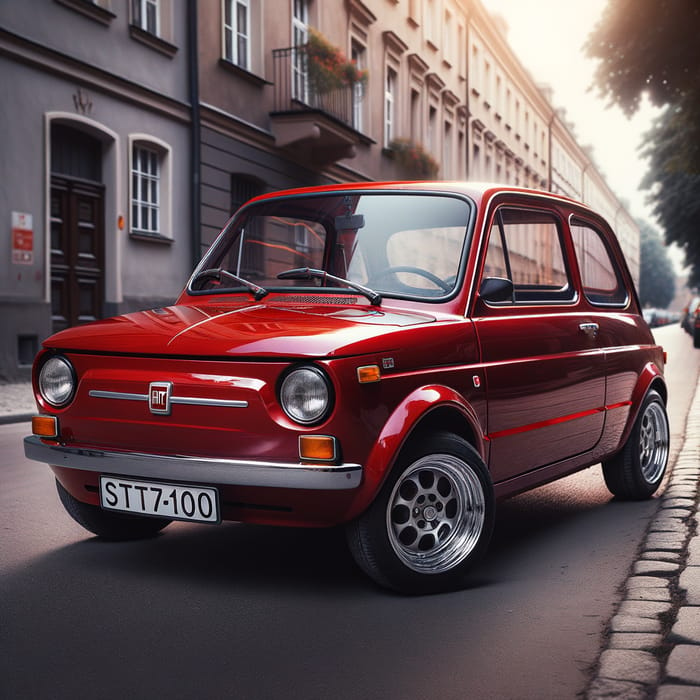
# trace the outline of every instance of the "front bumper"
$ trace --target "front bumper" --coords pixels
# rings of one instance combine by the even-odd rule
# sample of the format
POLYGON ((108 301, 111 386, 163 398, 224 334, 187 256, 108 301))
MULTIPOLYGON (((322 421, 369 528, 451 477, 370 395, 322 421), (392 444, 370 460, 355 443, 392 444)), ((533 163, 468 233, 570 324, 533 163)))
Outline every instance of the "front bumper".
POLYGON ((29 436, 24 439, 25 457, 59 467, 130 477, 149 478, 203 484, 315 490, 350 490, 358 487, 362 481, 363 469, 360 464, 343 464, 339 465, 287 463, 241 460, 207 459, 201 457, 122 452, 46 443, 36 436, 29 436))

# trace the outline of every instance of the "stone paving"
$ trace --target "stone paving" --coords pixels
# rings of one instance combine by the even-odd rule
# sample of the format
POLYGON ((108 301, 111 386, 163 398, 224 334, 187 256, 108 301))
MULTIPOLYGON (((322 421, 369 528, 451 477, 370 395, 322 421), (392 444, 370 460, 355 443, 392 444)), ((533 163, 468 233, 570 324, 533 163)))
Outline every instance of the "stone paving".
POLYGON ((656 514, 650 525, 638 559, 626 583, 622 599, 614 617, 610 620, 606 647, 601 653, 594 678, 587 691, 587 699, 622 698, 626 700, 698 700, 700 696, 700 515, 698 511, 700 467, 700 388, 689 410, 684 442, 656 514))

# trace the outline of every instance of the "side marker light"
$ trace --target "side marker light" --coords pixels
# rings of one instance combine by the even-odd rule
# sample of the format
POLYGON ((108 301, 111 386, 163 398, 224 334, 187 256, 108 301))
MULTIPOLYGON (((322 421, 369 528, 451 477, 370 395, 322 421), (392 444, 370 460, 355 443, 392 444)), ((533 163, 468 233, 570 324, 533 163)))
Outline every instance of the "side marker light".
POLYGON ((336 460, 336 440, 333 436, 311 435, 299 436, 299 455, 301 460, 306 461, 317 461, 330 462, 336 460))
POLYGON ((357 375, 359 383, 363 384, 366 383, 371 383, 380 381, 381 377, 380 369, 378 365, 361 366, 357 368, 357 375))
POLYGON ((56 417, 43 415, 42 415, 32 417, 32 430, 33 434, 41 437, 52 438, 58 437, 58 422, 56 417))

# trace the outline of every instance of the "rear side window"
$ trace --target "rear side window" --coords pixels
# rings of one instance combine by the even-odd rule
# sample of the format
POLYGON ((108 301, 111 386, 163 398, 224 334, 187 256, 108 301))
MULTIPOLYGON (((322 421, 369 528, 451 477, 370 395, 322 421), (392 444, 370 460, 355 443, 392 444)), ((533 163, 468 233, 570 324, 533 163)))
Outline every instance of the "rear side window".
POLYGON ((552 213, 538 210, 501 207, 496 212, 492 222, 485 264, 484 277, 503 277, 513 281, 515 303, 542 302, 558 302, 571 300, 574 295, 562 247, 559 220, 552 213))
POLYGON ((592 304, 605 305, 624 306, 628 300, 627 291, 622 281, 622 275, 601 233, 586 222, 573 219, 570 228, 582 279, 583 290, 586 297, 592 304))

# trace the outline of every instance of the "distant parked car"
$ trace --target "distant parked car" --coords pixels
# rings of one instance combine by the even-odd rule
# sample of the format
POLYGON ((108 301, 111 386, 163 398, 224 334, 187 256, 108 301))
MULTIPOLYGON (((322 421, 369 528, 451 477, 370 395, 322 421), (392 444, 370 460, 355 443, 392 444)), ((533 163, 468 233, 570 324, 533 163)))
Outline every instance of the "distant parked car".
POLYGON ((700 297, 694 297, 684 311, 681 320, 681 325, 685 331, 693 337, 694 347, 700 348, 700 297))
POLYGON ((412 594, 461 587, 489 546, 498 501, 601 462, 606 485, 620 499, 651 497, 663 479, 669 450, 664 355, 644 321, 622 252, 607 222, 588 207, 549 193, 510 187, 412 182, 352 184, 295 190, 257 197, 237 212, 195 270, 176 304, 67 329, 46 340, 35 362, 33 378, 39 412, 24 446, 27 457, 51 464, 65 509, 81 525, 105 540, 153 536, 173 520, 215 523, 226 520, 293 526, 344 526, 350 550, 360 567, 379 584, 412 594))

